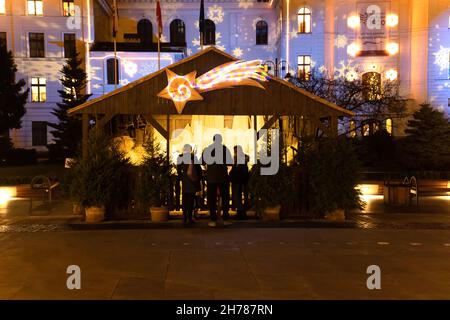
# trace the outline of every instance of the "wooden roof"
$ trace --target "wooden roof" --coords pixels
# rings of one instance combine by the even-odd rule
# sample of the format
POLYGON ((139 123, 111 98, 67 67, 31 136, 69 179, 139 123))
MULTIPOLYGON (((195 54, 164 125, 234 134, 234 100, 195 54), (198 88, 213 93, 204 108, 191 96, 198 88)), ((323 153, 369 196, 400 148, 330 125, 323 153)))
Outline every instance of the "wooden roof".
MULTIPOLYGON (((242 86, 218 90, 202 93, 204 101, 194 101, 187 103, 182 114, 191 115, 292 115, 317 117, 336 116, 353 116, 353 113, 297 87, 289 82, 272 76, 269 81, 264 84, 266 91, 256 87, 242 86)), ((156 97, 157 94, 167 86, 167 76, 164 68, 109 93, 69 110, 68 114, 152 114, 156 115, 173 114, 178 114, 172 101, 156 97)), ((210 47, 202 51, 166 67, 178 74, 184 75, 197 70, 197 77, 218 66, 237 59, 213 47, 210 47)))

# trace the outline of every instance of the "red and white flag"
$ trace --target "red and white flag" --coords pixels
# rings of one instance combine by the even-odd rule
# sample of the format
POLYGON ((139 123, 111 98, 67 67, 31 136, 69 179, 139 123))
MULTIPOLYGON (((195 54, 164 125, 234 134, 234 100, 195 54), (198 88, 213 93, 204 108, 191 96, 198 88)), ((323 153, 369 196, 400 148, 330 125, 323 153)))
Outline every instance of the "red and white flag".
POLYGON ((163 31, 162 16, 161 11, 160 0, 157 0, 156 9, 156 13, 158 25, 158 35, 160 39, 163 31))

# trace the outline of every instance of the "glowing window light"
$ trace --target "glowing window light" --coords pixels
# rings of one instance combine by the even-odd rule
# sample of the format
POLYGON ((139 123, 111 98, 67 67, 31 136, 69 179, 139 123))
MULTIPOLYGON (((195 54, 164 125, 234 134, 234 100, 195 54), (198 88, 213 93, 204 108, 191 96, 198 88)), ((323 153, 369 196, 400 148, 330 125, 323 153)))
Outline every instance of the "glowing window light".
POLYGON ((356 43, 352 43, 347 47, 347 51, 348 55, 352 57, 356 57, 360 51, 361 50, 360 46, 356 43))
POLYGON ((391 14, 386 17, 386 25, 389 27, 396 27, 398 25, 399 21, 399 17, 395 14, 391 14))
POLYGON ((393 124, 392 119, 388 118, 390 119, 386 119, 385 124, 386 131, 390 134, 388 135, 392 135, 393 131, 393 124))
POLYGON ((27 4, 28 14, 31 15, 43 15, 43 1, 41 0, 27 0, 27 4))
POLYGON ((0 14, 6 14, 6 6, 5 2, 7 1, 4 0, 0 0, 0 14))
POLYGON ((397 80, 398 76, 398 72, 396 70, 392 69, 391 69, 387 71, 385 75, 386 75, 386 79, 390 80, 388 81, 393 81, 397 80))
POLYGON ((353 15, 348 17, 347 22, 348 27, 352 29, 356 29, 356 28, 360 27, 360 20, 359 16, 355 15, 353 15))
POLYGON ((394 42, 390 42, 392 43, 388 43, 386 47, 386 51, 391 55, 394 55, 398 53, 399 51, 399 44, 394 42))
POLYGON ((32 78, 31 81, 31 101, 34 102, 46 102, 46 78, 32 78))
POLYGON ((355 189, 360 191, 362 195, 366 195, 364 196, 371 195, 378 195, 379 193, 379 185, 377 184, 359 184, 361 185, 357 185, 355 189))

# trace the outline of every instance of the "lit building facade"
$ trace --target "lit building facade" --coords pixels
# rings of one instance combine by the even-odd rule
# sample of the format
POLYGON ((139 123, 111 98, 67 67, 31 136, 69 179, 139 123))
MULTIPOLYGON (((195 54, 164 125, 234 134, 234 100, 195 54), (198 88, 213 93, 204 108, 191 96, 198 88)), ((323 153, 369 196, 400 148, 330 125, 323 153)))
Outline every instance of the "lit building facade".
MULTIPOLYGON (((260 59, 268 65, 270 73, 283 77, 289 72, 302 76, 314 70, 350 80, 372 75, 383 81, 400 80, 402 95, 407 99, 410 113, 421 103, 428 102, 450 114, 450 82, 449 78, 450 44, 450 0, 215 0, 205 2, 205 29, 204 46, 213 45, 240 59, 248 60, 260 59)), ((18 78, 24 78, 32 89, 22 129, 10 131, 13 141, 17 147, 45 148, 43 142, 51 143, 52 138, 49 132, 43 137, 44 121, 56 121, 50 113, 58 100, 60 70, 73 37, 65 34, 74 34, 78 51, 82 53, 89 79, 88 91, 97 97, 157 70, 157 25, 155 0, 118 0, 118 29, 115 55, 112 35, 113 23, 113 0, 78 0, 73 1, 51 0, 36 1, 18 0, 0 0, 0 32, 4 32, 8 48, 14 52, 19 71, 18 78), (115 77, 115 58, 118 62, 118 71, 115 77), (67 10, 73 10, 73 16, 67 16, 67 10), (42 36, 45 50, 42 54, 42 36)), ((161 68, 201 50, 199 31, 199 0, 169 1, 161 0, 163 31, 161 41, 161 68)), ((400 135, 404 125, 396 118, 393 124, 387 115, 387 127, 392 128, 394 135, 400 135)))

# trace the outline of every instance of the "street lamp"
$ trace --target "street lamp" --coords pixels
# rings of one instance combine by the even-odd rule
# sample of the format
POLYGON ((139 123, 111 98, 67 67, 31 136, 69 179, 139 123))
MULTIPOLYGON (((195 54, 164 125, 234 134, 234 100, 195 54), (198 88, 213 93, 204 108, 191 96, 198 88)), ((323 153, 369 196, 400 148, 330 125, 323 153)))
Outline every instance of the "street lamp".
POLYGON ((271 60, 266 60, 264 63, 267 72, 270 73, 276 77, 280 77, 281 74, 286 73, 286 76, 289 75, 289 72, 285 72, 289 70, 289 66, 286 60, 278 60, 278 58, 275 58, 275 61, 271 60), (280 71, 281 69, 281 73, 280 75, 280 71))

